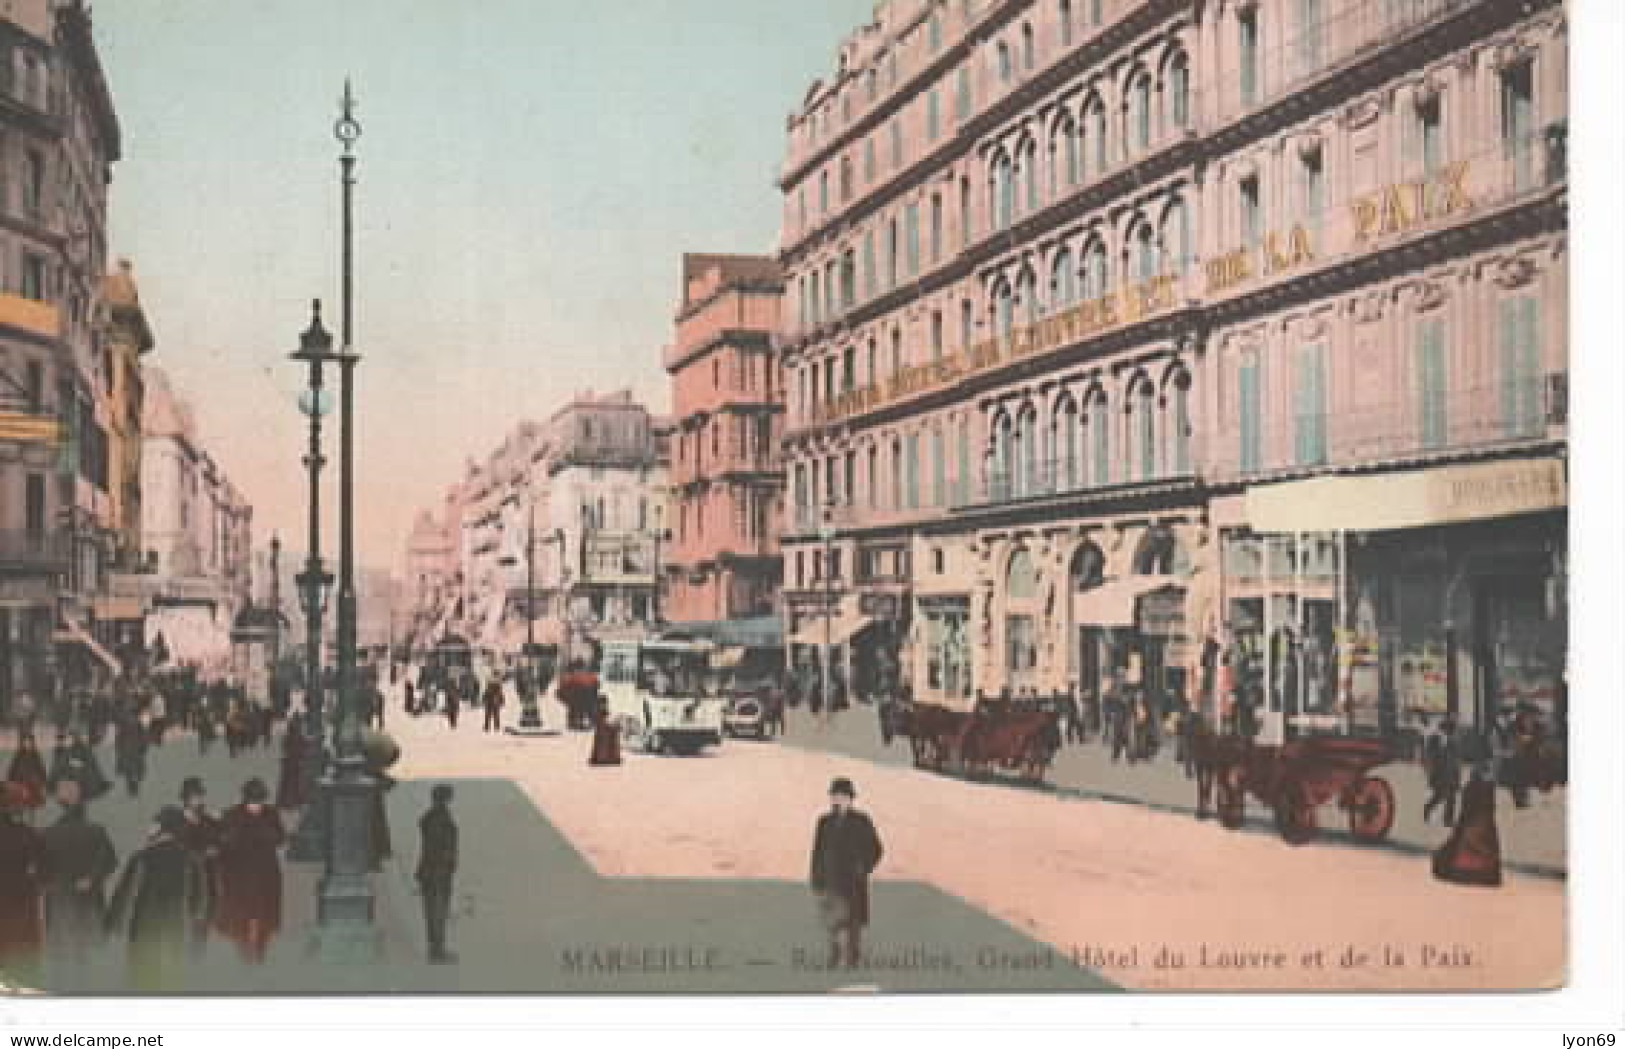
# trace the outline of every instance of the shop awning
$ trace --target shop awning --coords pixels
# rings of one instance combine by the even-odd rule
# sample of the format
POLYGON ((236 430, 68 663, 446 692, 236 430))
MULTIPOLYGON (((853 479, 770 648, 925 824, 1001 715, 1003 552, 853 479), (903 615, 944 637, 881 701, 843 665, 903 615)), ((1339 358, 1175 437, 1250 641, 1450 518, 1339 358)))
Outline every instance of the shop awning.
POLYGON ((140 596, 128 595, 116 595, 112 596, 99 596, 94 599, 93 607, 96 619, 103 621, 130 621, 142 619, 146 615, 145 602, 140 596))
POLYGON ((122 673, 122 664, 81 625, 71 617, 64 617, 64 629, 57 634, 56 641, 82 644, 116 676, 122 673))
POLYGON ((873 617, 857 614, 838 616, 826 625, 826 618, 809 619, 791 639, 791 644, 808 646, 837 645, 843 644, 872 623, 873 617))
POLYGON ((1183 578, 1166 575, 1129 575, 1106 580, 1102 585, 1073 595, 1073 614, 1076 625, 1106 627, 1129 627, 1135 624, 1136 601, 1144 594, 1169 587, 1185 585, 1183 578))
POLYGON ((1322 477, 1250 488, 1246 496, 1247 524, 1258 533, 1319 533, 1384 531, 1485 519, 1567 507, 1566 475, 1562 461, 1550 457, 1448 466, 1372 476, 1322 477))

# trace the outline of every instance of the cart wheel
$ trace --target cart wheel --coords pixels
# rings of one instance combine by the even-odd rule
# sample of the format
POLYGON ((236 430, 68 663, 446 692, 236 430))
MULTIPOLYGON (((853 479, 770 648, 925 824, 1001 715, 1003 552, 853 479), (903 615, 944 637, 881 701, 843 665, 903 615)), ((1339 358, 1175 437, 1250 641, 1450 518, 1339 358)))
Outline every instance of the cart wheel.
POLYGON ((1315 808, 1309 801, 1303 786, 1293 780, 1282 784, 1275 806, 1275 819, 1277 828, 1283 840, 1290 845, 1302 845, 1312 840, 1316 833, 1316 817, 1315 808))
POLYGON ((1362 777, 1351 786, 1345 798, 1345 804, 1348 811, 1351 834, 1358 842, 1370 844, 1378 843, 1385 839, 1394 824, 1396 806, 1395 795, 1389 783, 1380 777, 1362 777))
POLYGON ((1231 830, 1239 829, 1243 825, 1245 818, 1245 798, 1244 773, 1240 766, 1232 765, 1221 769, 1215 778, 1217 813, 1221 826, 1231 830))

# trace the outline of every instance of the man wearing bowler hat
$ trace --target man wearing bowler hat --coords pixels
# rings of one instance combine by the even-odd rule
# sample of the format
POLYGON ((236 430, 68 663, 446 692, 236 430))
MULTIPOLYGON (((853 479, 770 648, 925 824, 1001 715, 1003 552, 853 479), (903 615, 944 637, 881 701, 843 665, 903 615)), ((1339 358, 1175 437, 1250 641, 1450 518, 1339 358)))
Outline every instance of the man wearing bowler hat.
POLYGON ((829 792, 831 809, 818 819, 811 859, 810 884, 818 899, 821 919, 830 939, 829 967, 833 968, 844 962, 849 968, 859 965, 862 930, 869 920, 868 878, 884 855, 880 839, 868 815, 854 808, 855 790, 851 780, 839 777, 832 782, 829 792))

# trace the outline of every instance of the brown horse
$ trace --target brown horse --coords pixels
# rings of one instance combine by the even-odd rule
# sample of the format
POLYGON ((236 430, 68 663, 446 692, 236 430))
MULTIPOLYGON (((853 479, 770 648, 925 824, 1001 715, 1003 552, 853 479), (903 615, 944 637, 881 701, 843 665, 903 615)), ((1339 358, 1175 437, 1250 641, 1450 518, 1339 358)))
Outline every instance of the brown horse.
POLYGON ((1217 733, 1204 720, 1198 720, 1191 736, 1190 747, 1195 768, 1198 794, 1197 819, 1207 819, 1210 814, 1210 804, 1217 800, 1216 808, 1221 824, 1232 829, 1241 825, 1243 818, 1245 794, 1255 775, 1254 745, 1249 737, 1217 733))

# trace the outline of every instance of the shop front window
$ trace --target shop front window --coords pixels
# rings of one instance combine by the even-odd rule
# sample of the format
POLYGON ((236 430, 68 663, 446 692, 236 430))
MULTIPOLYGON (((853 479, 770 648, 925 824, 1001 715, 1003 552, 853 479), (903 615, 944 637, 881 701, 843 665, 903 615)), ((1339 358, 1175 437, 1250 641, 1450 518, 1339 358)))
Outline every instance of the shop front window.
POLYGON ((1037 669, 1037 652, 1035 618, 1030 615, 1021 614, 1008 616, 1006 621, 1007 655, 1006 669, 1013 681, 1023 681, 1037 669))
POLYGON ((925 612, 927 671, 927 687, 933 692, 951 697, 968 698, 972 693, 972 685, 969 637, 969 605, 967 600, 957 600, 926 608, 925 612))

